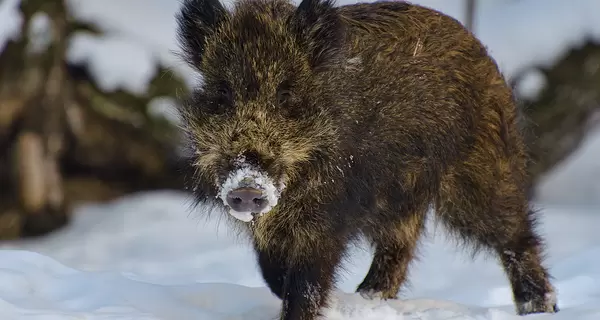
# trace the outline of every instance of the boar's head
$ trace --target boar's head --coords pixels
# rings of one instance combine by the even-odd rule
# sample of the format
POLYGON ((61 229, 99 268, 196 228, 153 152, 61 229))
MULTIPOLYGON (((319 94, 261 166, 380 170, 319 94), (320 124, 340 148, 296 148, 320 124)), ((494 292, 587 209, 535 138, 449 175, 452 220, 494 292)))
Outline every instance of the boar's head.
POLYGON ((193 160, 195 191, 200 200, 218 198, 237 219, 248 222, 258 215, 269 212, 290 190, 302 190, 308 172, 319 171, 336 148, 338 131, 335 114, 336 92, 330 84, 334 79, 332 69, 339 67, 345 35, 344 27, 331 1, 305 0, 297 7, 284 0, 242 0, 227 11, 218 0, 186 0, 178 17, 178 34, 185 60, 202 75, 202 82, 181 108, 184 127, 194 151, 193 160))

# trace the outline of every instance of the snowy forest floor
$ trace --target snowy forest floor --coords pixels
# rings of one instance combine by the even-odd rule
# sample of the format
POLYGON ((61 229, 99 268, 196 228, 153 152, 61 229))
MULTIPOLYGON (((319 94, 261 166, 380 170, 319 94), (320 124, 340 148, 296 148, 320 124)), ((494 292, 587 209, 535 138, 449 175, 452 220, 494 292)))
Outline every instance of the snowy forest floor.
MULTIPOLYGON (((228 228, 217 220, 206 221, 202 216, 202 208, 190 211, 190 199, 187 195, 169 192, 156 192, 129 196, 109 204, 81 206, 77 211, 71 226, 45 239, 5 243, 0 251, 0 319, 215 319, 275 319, 281 303, 272 296, 261 278, 249 246, 228 233, 228 228)), ((346 261, 331 306, 326 313, 328 319, 385 320, 417 319, 426 320, 472 319, 489 320, 522 319, 514 313, 508 281, 495 259, 481 255, 471 262, 468 252, 458 250, 442 228, 430 223, 420 248, 421 259, 412 265, 410 286, 403 292, 401 300, 389 302, 367 301, 352 292, 367 272, 372 252, 365 246, 353 247, 350 260, 346 261)), ((600 167, 596 160, 600 149, 600 133, 588 140, 583 148, 544 182, 538 206, 542 209, 540 230, 547 239, 548 249, 547 262, 557 287, 561 312, 554 315, 533 315, 526 318, 537 319, 591 320, 600 318, 600 222, 599 178, 600 167)))

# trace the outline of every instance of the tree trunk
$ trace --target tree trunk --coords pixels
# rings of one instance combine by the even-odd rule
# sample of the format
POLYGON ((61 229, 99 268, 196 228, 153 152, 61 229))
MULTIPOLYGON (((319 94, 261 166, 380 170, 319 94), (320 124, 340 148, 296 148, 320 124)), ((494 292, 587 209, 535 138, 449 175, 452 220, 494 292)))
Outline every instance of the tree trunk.
POLYGON ((81 25, 71 21, 63 0, 24 0, 20 8, 24 17, 21 40, 10 42, 0 54, 0 239, 42 235, 67 224, 72 205, 81 201, 106 200, 131 192, 159 188, 181 188, 182 184, 171 159, 175 151, 177 134, 173 127, 149 116, 146 107, 153 95, 174 94, 174 87, 182 83, 177 79, 167 79, 173 83, 166 85, 165 80, 155 79, 150 94, 141 98, 122 92, 105 93, 101 91, 80 67, 67 65, 65 55, 67 39, 81 25), (29 26, 33 16, 42 12, 49 16, 51 41, 41 48, 29 26))
MULTIPOLYGON (((540 178, 569 157, 580 145, 591 128, 597 126, 600 113, 600 45, 590 42, 579 48, 573 49, 554 65, 548 68, 536 67, 531 69, 541 72, 547 83, 534 100, 522 99, 521 104, 525 114, 525 125, 527 133, 529 150, 533 160, 530 164, 529 169, 533 179, 531 183, 534 187, 540 178)), ((523 76, 514 79, 514 85, 518 85, 523 76)))
POLYGON ((476 13, 476 0, 465 0, 465 27, 469 30, 474 33, 475 32, 474 28, 476 13))

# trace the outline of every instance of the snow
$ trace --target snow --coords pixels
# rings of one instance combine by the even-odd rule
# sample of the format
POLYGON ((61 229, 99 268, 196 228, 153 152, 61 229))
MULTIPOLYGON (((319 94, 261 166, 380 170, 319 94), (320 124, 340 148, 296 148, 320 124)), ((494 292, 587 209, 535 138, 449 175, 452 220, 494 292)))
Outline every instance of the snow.
POLYGON ((28 37, 29 41, 28 48, 29 52, 38 53, 44 52, 48 47, 51 43, 53 39, 53 32, 51 20, 49 16, 45 13, 41 12, 36 12, 32 17, 30 21, 29 32, 28 37))
POLYGON ((159 117, 165 119, 175 126, 180 126, 182 123, 179 113, 175 107, 178 103, 175 98, 167 96, 154 97, 147 105, 147 110, 150 115, 154 117, 159 117))
POLYGON ((537 98, 542 91, 546 84, 547 80, 543 72, 538 69, 534 69, 528 71, 523 74, 521 79, 517 82, 516 93, 519 98, 528 100, 533 102, 537 98))
POLYGON ((20 27, 22 23, 22 16, 18 10, 19 0, 4 0, 0 2, 0 52, 4 51, 5 44, 10 40, 16 40, 19 35, 20 37, 20 27))
POLYGON ((600 177, 600 143, 600 128, 596 128, 584 141, 582 146, 569 156, 569 160, 559 164, 556 172, 542 179, 538 187, 538 198, 542 201, 555 204, 559 203, 575 205, 600 205, 600 183, 589 177, 600 177), (578 192, 564 192, 564 186, 577 186, 578 192), (579 169, 581 167, 588 168, 584 171, 579 169))
POLYGON ((485 23, 481 23, 475 32, 489 48, 491 54, 499 60, 501 68, 506 75, 510 77, 522 70, 533 65, 542 66, 549 66, 564 55, 569 49, 583 45, 586 40, 600 41, 600 26, 597 22, 600 18, 600 2, 594 0, 578 1, 576 6, 573 2, 558 0, 527 0, 525 1, 517 1, 491 9, 485 16, 485 23))
MULTIPOLYGON (((199 78, 180 57, 175 35, 175 16, 182 1, 156 0, 68 0, 70 10, 77 19, 93 23, 104 32, 101 36, 77 33, 70 43, 68 60, 72 62, 82 62, 90 67, 92 75, 102 88, 108 90, 122 89, 138 95, 146 91, 150 81, 156 74, 156 64, 162 64, 183 78, 188 87, 194 86, 199 78)), ((595 0, 579 0, 576 6, 573 2, 560 0, 496 0, 478 2, 475 32, 496 59, 505 75, 510 78, 532 66, 549 66, 564 55, 567 50, 583 44, 586 39, 600 41, 600 2, 595 0)), ((7 40, 19 35, 18 27, 21 19, 16 10, 19 0, 4 0, 0 5, 0 52, 7 40)), ((464 22, 464 0, 416 0, 411 2, 435 8, 464 22)), ((532 97, 544 85, 538 81, 533 84, 528 81, 519 92, 532 97)), ((357 0, 338 0, 338 5, 362 2, 357 0)), ((225 0, 225 5, 230 6, 234 0, 225 0)))
MULTIPOLYGON (((203 206, 192 211, 192 198, 186 194, 175 192, 151 192, 131 195, 107 204, 89 204, 77 208, 73 223, 65 229, 43 239, 22 240, 3 243, 0 252, 0 319, 259 319, 276 318, 281 302, 271 295, 260 275, 250 245, 234 234, 223 221, 224 216, 214 215, 208 220, 203 206)), ((346 261, 330 307, 326 310, 327 320, 375 319, 400 320, 412 319, 429 320, 467 319, 472 320, 518 320, 513 308, 509 284, 496 260, 485 256, 478 256, 473 262, 467 253, 456 248, 441 228, 429 220, 428 232, 420 248, 420 260, 411 265, 410 286, 398 301, 366 300, 353 292, 368 270, 372 252, 364 246, 353 247, 351 257, 346 261)), ((600 171, 598 165, 600 131, 586 141, 580 152, 548 177, 547 184, 562 192, 563 198, 558 194, 540 198, 537 206, 542 210, 540 230, 547 240, 547 263, 557 288, 560 312, 553 315, 532 315, 526 319, 579 320, 599 319, 600 309, 600 237, 596 229, 600 222, 598 194, 586 193, 589 187, 600 185, 600 171), (567 173, 579 176, 579 183, 566 183, 557 178, 567 173), (569 203, 565 198, 564 194, 578 195, 569 203)))
MULTIPOLYGON (((73 41, 72 46, 91 46, 78 49, 90 56, 86 59, 78 56, 92 66, 95 79, 104 83, 107 88, 121 87, 136 93, 147 85, 154 73, 134 71, 134 66, 129 67, 123 60, 131 63, 130 57, 145 61, 139 64, 160 63, 172 69, 191 86, 197 83, 197 76, 176 53, 179 52, 175 35, 175 14, 179 9, 180 1, 155 0, 68 0, 69 6, 75 17, 96 24, 104 33, 104 40, 86 41, 83 45, 73 41), (96 50, 103 45, 113 48, 101 50, 102 54, 95 54, 96 50)), ((475 32, 497 60, 507 77, 513 77, 525 68, 535 65, 549 65, 561 57, 570 48, 580 45, 588 38, 600 41, 600 25, 596 22, 600 20, 600 2, 593 0, 581 0, 576 3, 560 0, 525 0, 519 1, 495 0, 478 2, 475 32)), ((464 22, 464 0, 416 0, 411 2, 435 8, 464 22)), ((18 0, 6 0, 0 7, 10 7, 18 0)), ((339 0, 338 5, 361 2, 357 0, 339 0)), ((226 0, 225 4, 230 7, 233 0, 226 0)), ((0 33, 0 50, 2 47, 2 33, 0 33)))
MULTIPOLYGON (((101 68, 92 73, 96 80, 104 78, 106 73, 120 76, 112 81, 111 86, 118 86, 128 82, 148 84, 155 73, 122 72, 123 64, 131 61, 129 57, 148 60, 144 63, 161 64, 170 68, 183 78, 187 85, 191 87, 195 83, 197 77, 177 54, 178 48, 175 35, 176 27, 175 14, 179 9, 180 1, 158 0, 129 0, 125 1, 117 0, 67 0, 70 9, 75 18, 92 23, 101 30, 108 43, 112 37, 117 37, 119 42, 128 43, 120 48, 116 48, 113 54, 108 58, 97 55, 90 59, 112 59, 114 64, 107 63, 101 68), (145 51, 145 55, 140 53, 145 51)), ((95 52, 91 48, 88 52, 95 52)))
POLYGON ((106 92, 111 92, 121 88, 137 95, 142 95, 148 90, 149 80, 156 74, 157 66, 152 53, 137 45, 125 37, 115 36, 95 36, 88 32, 78 32, 68 40, 70 41, 66 55, 69 62, 76 64, 82 64, 87 65, 93 75, 101 75, 95 77, 96 82, 101 89, 106 92))

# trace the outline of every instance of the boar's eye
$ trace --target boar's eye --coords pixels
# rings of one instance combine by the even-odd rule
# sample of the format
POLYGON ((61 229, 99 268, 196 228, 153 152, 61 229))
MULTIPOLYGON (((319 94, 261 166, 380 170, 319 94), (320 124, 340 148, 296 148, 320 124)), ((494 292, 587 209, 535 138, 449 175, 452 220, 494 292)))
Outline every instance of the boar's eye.
POLYGON ((293 94, 291 87, 288 82, 283 82, 279 87, 277 91, 277 101, 279 105, 281 105, 287 103, 291 98, 293 94))
POLYGON ((219 82, 215 89, 216 96, 215 96, 217 104, 223 106, 232 104, 233 98, 233 93, 231 88, 228 83, 224 82, 219 82))
POLYGON ((221 99, 230 100, 232 97, 232 92, 230 86, 225 82, 220 82, 217 88, 217 93, 219 98, 221 99))
POLYGON ((229 97, 230 95, 230 90, 228 88, 220 87, 217 91, 219 96, 222 97, 229 97))
POLYGON ((291 98, 292 94, 291 90, 283 89, 285 90, 279 90, 277 95, 278 103, 280 104, 284 104, 291 98))

